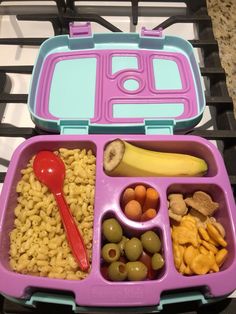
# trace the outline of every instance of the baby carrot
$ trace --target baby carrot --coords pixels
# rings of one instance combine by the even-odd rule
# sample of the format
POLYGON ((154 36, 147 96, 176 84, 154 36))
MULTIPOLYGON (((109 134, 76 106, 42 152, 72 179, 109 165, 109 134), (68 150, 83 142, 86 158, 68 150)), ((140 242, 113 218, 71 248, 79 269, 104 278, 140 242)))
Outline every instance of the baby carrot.
POLYGON ((146 196, 146 187, 142 185, 137 185, 134 190, 135 194, 135 200, 137 200, 139 202, 141 206, 143 206, 146 196))
POLYGON ((121 204, 122 202, 122 207, 124 208, 128 202, 135 199, 135 192, 133 188, 126 188, 123 194, 121 204))
POLYGON ((141 221, 146 221, 151 219, 155 217, 157 213, 155 209, 151 208, 148 209, 143 213, 141 217, 141 221))
POLYGON ((146 192, 146 197, 143 208, 143 212, 144 212, 148 209, 151 208, 156 209, 157 207, 159 197, 159 193, 153 188, 148 188, 146 192))
POLYGON ((142 214, 142 210, 141 206, 138 201, 134 200, 131 200, 126 204, 124 212, 127 218, 128 218, 135 221, 140 221, 141 216, 142 214))

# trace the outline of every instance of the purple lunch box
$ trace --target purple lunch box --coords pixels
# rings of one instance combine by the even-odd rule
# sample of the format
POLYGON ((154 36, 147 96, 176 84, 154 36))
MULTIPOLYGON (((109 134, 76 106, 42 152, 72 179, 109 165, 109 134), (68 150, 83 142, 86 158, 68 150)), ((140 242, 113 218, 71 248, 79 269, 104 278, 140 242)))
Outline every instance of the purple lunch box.
MULTIPOLYGON (((205 107, 204 95, 198 68, 191 45, 181 38, 163 35, 161 30, 151 31, 143 29, 141 35, 132 33, 92 34, 89 23, 75 24, 71 23, 70 35, 53 37, 42 44, 34 67, 28 103, 30 112, 33 120, 39 128, 57 134, 36 136, 22 143, 15 151, 11 160, 2 190, 0 201, 0 293, 24 302, 31 299, 36 292, 44 292, 44 297, 50 296, 50 292, 60 291, 64 293, 73 293, 76 306, 119 307, 159 306, 165 294, 171 291, 189 291, 191 300, 195 300, 192 291, 197 291, 207 299, 225 296, 236 289, 235 277, 236 273, 236 235, 235 231, 236 211, 234 199, 224 162, 217 148, 210 142, 202 138, 189 135, 173 135, 174 132, 188 130, 199 122, 205 107), (9 263, 9 235, 14 223, 14 209, 17 203, 16 185, 21 176, 20 171, 32 156, 41 150, 55 150, 62 147, 91 149, 96 156, 96 173, 92 265, 90 274, 83 280, 54 279, 21 274, 11 271, 9 263), (167 200, 168 193, 193 193, 199 190, 208 192, 219 205, 215 217, 225 228, 229 254, 226 261, 218 273, 212 273, 204 275, 184 276, 177 272, 174 263, 167 200), (165 264, 155 280, 115 282, 107 281, 101 273, 101 251, 102 241, 101 226, 104 219, 115 217, 120 223, 125 233, 131 236, 140 236, 144 231, 153 230, 160 236, 165 264), (104 147, 115 138, 120 138, 139 147, 156 151, 171 152, 190 154, 204 159, 208 165, 208 173, 203 177, 112 177, 105 174, 103 167, 103 157, 104 147), (133 222, 124 215, 120 205, 120 199, 124 188, 141 183, 155 188, 160 194, 160 207, 156 217, 146 222, 133 222)), ((171 303, 176 302, 173 295, 171 303)))

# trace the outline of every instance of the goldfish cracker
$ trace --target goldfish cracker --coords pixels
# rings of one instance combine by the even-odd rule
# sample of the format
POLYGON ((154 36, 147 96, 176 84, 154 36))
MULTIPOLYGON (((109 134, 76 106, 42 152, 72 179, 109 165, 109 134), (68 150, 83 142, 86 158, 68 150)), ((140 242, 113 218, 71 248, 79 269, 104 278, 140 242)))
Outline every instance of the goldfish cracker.
POLYGON ((208 251, 212 251, 215 255, 218 251, 218 249, 212 244, 204 240, 202 240, 202 244, 208 251))
MULTIPOLYGON (((224 239, 226 234, 226 233, 224 228, 222 224, 218 222, 211 219, 210 218, 212 225, 213 223, 213 225, 219 232, 224 239)), ((212 216, 211 218, 213 218, 212 216)))
POLYGON ((193 223, 193 222, 185 220, 186 221, 182 221, 181 219, 181 224, 180 225, 189 229, 189 230, 196 229, 196 224, 193 223))
POLYGON ((179 268, 179 272, 182 274, 184 274, 187 267, 184 262, 182 262, 179 268))
POLYGON ((217 265, 220 267, 222 266, 225 261, 228 254, 228 250, 224 248, 220 250, 219 250, 216 255, 215 257, 217 265))
POLYGON ((206 255, 210 252, 205 248, 205 247, 201 245, 199 248, 200 253, 206 255))
POLYGON ((227 245, 227 243, 223 238, 217 229, 210 223, 208 223, 207 226, 207 230, 212 239, 216 241, 217 243, 223 247, 226 247, 227 245))
POLYGON ((188 266, 189 266, 193 258, 199 254, 199 250, 194 247, 191 245, 187 247, 184 252, 184 256, 183 256, 185 264, 188 266))
POLYGON ((219 267, 216 262, 211 268, 211 270, 213 270, 215 272, 219 272, 219 267))
POLYGON ((207 274, 210 270, 211 264, 209 261, 209 257, 207 255, 199 254, 191 261, 190 268, 194 274, 201 275, 207 274))
POLYGON ((182 218, 182 222, 186 221, 190 221, 191 222, 195 225, 196 225, 196 219, 190 215, 187 215, 182 218))
POLYGON ((180 265, 181 265, 183 261, 184 247, 177 244, 173 243, 173 248, 174 260, 175 266, 179 271, 180 265))
POLYGON ((152 208, 156 209, 157 207, 158 202, 159 198, 159 193, 153 188, 147 188, 146 193, 146 197, 143 207, 143 211, 144 213, 147 209, 152 208))
POLYGON ((194 229, 196 230, 196 220, 192 217, 189 215, 182 217, 181 222, 181 224, 179 225, 184 226, 191 230, 194 229))
POLYGON ((146 199, 146 187, 143 185, 138 185, 134 188, 135 196, 135 200, 139 202, 141 206, 142 207, 143 207, 145 199, 146 199))
POLYGON ((191 230, 185 227, 181 226, 173 227, 172 237, 175 242, 183 245, 186 244, 191 244, 195 247, 198 247, 199 245, 197 237, 198 233, 197 232, 197 228, 191 230))
POLYGON ((213 237, 209 237, 209 238, 208 242, 216 247, 220 246, 219 245, 219 243, 218 243, 213 239, 211 238, 213 237))
POLYGON ((199 233, 203 240, 208 241, 209 241, 210 238, 208 233, 207 232, 203 227, 199 227, 198 230, 199 233))
POLYGON ((212 271, 217 272, 219 271, 219 268, 216 262, 215 256, 212 251, 209 251, 207 255, 209 259, 210 270, 214 270, 212 271))
POLYGON ((135 221, 140 221, 142 213, 141 205, 136 200, 132 200, 128 202, 125 207, 124 212, 127 218, 128 218, 135 221))
POLYGON ((199 234, 197 236, 198 244, 201 245, 202 240, 199 234))
POLYGON ((189 265, 185 267, 184 272, 185 275, 193 275, 193 273, 189 266, 189 265))
POLYGON ((178 239, 176 235, 177 229, 180 227, 178 226, 173 226, 175 225, 172 226, 171 235, 173 244, 176 244, 174 243, 178 244, 178 239))

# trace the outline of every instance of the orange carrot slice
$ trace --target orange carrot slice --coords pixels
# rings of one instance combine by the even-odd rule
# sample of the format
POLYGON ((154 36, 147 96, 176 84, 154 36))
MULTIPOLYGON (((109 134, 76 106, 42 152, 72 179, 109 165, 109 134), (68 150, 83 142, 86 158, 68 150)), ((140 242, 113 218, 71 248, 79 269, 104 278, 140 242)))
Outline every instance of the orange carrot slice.
POLYGON ((141 219, 142 222, 147 221, 154 218, 157 214, 157 211, 155 209, 151 208, 148 209, 142 214, 141 219))
POLYGON ((136 200, 141 204, 139 205, 143 206, 146 196, 146 187, 143 185, 137 185, 134 190, 135 194, 135 200, 136 200))
POLYGON ((135 199, 135 192, 133 188, 126 188, 123 194, 121 204, 123 208, 125 207, 128 202, 135 199))
POLYGON ((157 207, 158 202, 159 198, 159 193, 153 188, 148 188, 146 192, 146 197, 143 208, 143 212, 144 212, 148 209, 151 208, 156 209, 157 207))
POLYGON ((142 210, 141 206, 139 202, 135 200, 131 200, 126 204, 124 212, 127 218, 128 218, 135 221, 140 221, 141 216, 142 214, 142 210))

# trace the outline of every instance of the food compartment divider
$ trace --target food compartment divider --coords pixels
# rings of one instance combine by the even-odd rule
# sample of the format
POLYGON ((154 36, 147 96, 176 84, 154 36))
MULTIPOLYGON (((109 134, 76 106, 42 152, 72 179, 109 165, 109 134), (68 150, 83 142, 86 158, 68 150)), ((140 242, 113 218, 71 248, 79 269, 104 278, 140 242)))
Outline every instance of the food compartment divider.
MULTIPOLYGON (((91 149, 97 157, 97 143, 89 136, 84 136, 83 138, 79 138, 76 136, 65 136, 50 135, 46 136, 40 136, 32 138, 22 143, 15 151, 12 157, 12 161, 9 168, 1 196, 3 209, 3 215, 1 215, 1 234, 2 234, 0 246, 2 254, 1 253, 0 266, 2 275, 1 279, 1 283, 8 282, 9 284, 5 286, 6 295, 21 298, 28 298, 33 291, 42 289, 61 290, 70 292, 74 292, 77 288, 81 286, 81 292, 77 301, 78 305, 87 294, 83 295, 83 292, 90 281, 90 277, 93 276, 91 272, 86 279, 79 281, 73 280, 55 279, 44 277, 25 275, 14 272, 9 268, 9 258, 8 254, 9 248, 9 231, 13 229, 14 210, 16 203, 16 199, 17 195, 16 190, 16 185, 21 176, 20 175, 20 170, 26 167, 26 165, 33 155, 42 150, 55 150, 59 148, 69 148, 67 149, 80 148, 91 149), (8 198, 2 197, 7 194, 8 198)), ((87 304, 89 304, 89 300, 86 300, 87 304)))
POLYGON ((170 184, 167 189, 167 196, 171 193, 181 193, 186 197, 194 194, 193 193, 197 191, 202 191, 209 194, 212 198, 213 201, 219 203, 219 207, 212 216, 223 225, 226 234, 225 239, 228 245, 226 249, 229 251, 229 255, 224 263, 220 269, 220 271, 228 270, 227 268, 231 267, 236 255, 236 242, 234 238, 234 229, 233 218, 230 211, 231 205, 227 200, 227 193, 224 188, 225 186, 216 179, 209 178, 211 179, 206 181, 201 180, 197 181, 191 179, 181 183, 181 180, 176 180, 175 184, 170 184))
POLYGON ((227 192, 230 188, 226 174, 218 175, 212 178, 172 178, 168 183, 167 190, 167 195, 170 193, 192 193, 200 190, 210 194, 215 202, 219 202, 220 206, 213 217, 215 217, 224 225, 226 232, 226 239, 228 243, 227 250, 230 252, 225 263, 218 273, 213 273, 204 275, 184 276, 177 271, 173 263, 174 272, 172 278, 170 290, 174 289, 199 287, 200 290, 208 297, 217 297, 225 295, 233 291, 234 289, 234 281, 233 277, 235 272, 235 249, 236 245, 235 240, 235 212, 232 212, 234 202, 229 196, 227 192), (218 284, 223 281, 228 283, 223 285, 218 284))
MULTIPOLYGON (((215 152, 215 147, 209 142, 195 136, 189 136, 177 135, 171 136, 152 134, 147 135, 128 135, 130 139, 130 143, 138 147, 159 152, 176 153, 193 155, 194 156, 205 160, 208 165, 208 170, 203 178, 209 177, 213 177, 222 173, 224 166, 221 156, 215 152)), ((127 135, 124 134, 120 135, 111 135, 111 140, 109 140, 107 144, 111 141, 118 138, 124 140, 126 139, 127 135)))
MULTIPOLYGON (((101 225, 104 219, 111 218, 116 218, 121 225, 123 230, 124 235, 130 238, 132 237, 136 237, 140 238, 140 235, 146 231, 152 230, 158 234, 161 240, 162 246, 161 252, 163 252, 163 257, 165 260, 165 271, 161 270, 158 275, 157 279, 147 280, 152 282, 159 281, 163 282, 164 278, 169 270, 169 262, 172 256, 169 248, 171 244, 171 240, 168 225, 168 213, 165 206, 166 202, 165 198, 166 198, 164 189, 160 189, 159 184, 156 184, 156 180, 152 178, 146 180, 142 180, 143 178, 139 177, 131 178, 127 178, 126 182, 127 186, 131 186, 133 183, 137 182, 145 185, 149 185, 155 189, 160 192, 160 197, 162 205, 160 207, 156 217, 149 221, 143 222, 138 222, 128 219, 124 214, 117 199, 116 195, 119 197, 124 186, 124 178, 116 178, 114 181, 114 177, 110 178, 106 181, 108 185, 111 185, 111 190, 113 187, 114 195, 112 203, 112 207, 106 207, 101 218, 101 225), (164 202, 162 201, 164 198, 164 202)), ((128 283, 127 281, 123 281, 124 284, 128 283)), ((135 284, 137 282, 132 282, 135 284)))

